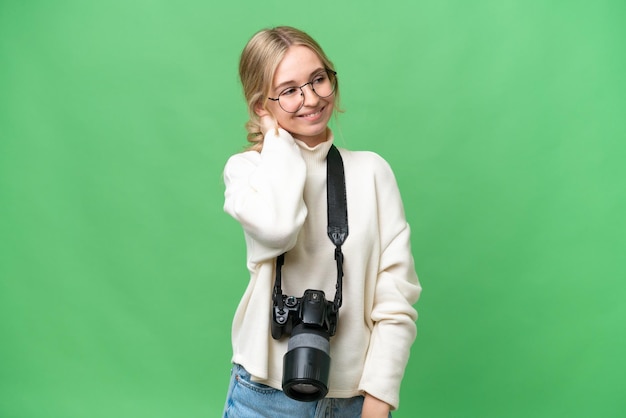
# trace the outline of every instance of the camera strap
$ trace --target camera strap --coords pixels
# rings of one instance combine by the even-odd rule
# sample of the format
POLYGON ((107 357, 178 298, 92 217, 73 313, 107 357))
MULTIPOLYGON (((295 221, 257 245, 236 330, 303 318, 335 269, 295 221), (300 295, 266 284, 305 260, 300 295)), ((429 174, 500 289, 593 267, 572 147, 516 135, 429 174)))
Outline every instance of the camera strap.
MULTIPOLYGON (((327 207, 328 221, 327 232, 328 236, 335 246, 335 251, 334 256, 337 266, 337 275, 336 292, 333 304, 336 313, 342 305, 343 262, 344 258, 341 248, 348 235, 347 198, 346 198, 345 175, 342 157, 335 146, 332 144, 327 155, 327 207)), ((283 298, 281 282, 281 272, 284 261, 285 252, 277 257, 276 266, 276 273, 273 294, 273 301, 280 310, 283 310, 283 298)))

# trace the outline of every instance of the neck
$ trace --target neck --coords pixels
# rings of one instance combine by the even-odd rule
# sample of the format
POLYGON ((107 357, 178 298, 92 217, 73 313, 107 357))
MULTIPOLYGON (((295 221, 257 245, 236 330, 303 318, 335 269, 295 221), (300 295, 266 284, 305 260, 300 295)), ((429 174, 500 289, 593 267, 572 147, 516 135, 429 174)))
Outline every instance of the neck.
POLYGON ((293 137, 301 141, 309 147, 312 148, 324 142, 328 139, 328 128, 326 128, 323 132, 317 135, 313 136, 295 136, 293 137))
POLYGON ((328 130, 327 138, 324 142, 320 143, 313 147, 311 147, 305 142, 296 138, 295 139, 296 144, 300 147, 301 154, 307 166, 307 175, 313 175, 313 173, 318 173, 318 170, 322 170, 321 172, 325 173, 326 163, 326 159, 328 152, 334 141, 332 131, 328 130))

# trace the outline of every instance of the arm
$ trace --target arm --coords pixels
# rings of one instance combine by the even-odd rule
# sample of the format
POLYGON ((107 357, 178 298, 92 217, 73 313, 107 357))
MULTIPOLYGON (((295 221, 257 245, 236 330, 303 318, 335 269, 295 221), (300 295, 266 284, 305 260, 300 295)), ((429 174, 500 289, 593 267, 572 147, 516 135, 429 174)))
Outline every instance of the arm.
POLYGON ((394 175, 387 163, 380 159, 380 164, 376 164, 376 179, 375 183, 378 209, 378 219, 380 239, 380 253, 378 274, 375 284, 370 318, 373 324, 369 347, 359 388, 364 392, 387 403, 394 409, 398 408, 400 385, 410 353, 410 348, 415 338, 417 313, 413 306, 419 296, 421 289, 415 270, 410 241, 410 228, 406 221, 401 198, 394 175))
POLYGON ((224 209, 228 213, 241 224, 248 238, 254 244, 248 246, 248 256, 251 261, 257 262, 274 257, 288 250, 294 246, 300 229, 306 217, 307 211, 303 198, 303 191, 306 175, 306 166, 300 154, 299 148, 289 133, 281 129, 266 129, 262 152, 247 152, 234 155, 228 160, 224 172, 224 178, 226 187, 224 209))

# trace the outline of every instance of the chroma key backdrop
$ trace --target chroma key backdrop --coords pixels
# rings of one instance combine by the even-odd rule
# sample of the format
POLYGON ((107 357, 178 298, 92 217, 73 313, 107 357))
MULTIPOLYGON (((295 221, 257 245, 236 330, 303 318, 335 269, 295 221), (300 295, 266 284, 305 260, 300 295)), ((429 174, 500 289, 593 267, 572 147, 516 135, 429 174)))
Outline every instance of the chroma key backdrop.
POLYGON ((291 24, 312 34, 337 66, 344 111, 332 124, 339 147, 376 151, 389 161, 396 174, 411 227, 416 266, 424 291, 418 304, 418 334, 404 378, 397 418, 611 418, 624 417, 626 377, 626 221, 626 3, 621 0, 328 1, 306 2, 263 1, 137 0, 82 1, 0 0, 0 418, 200 418, 221 416, 230 374, 230 329, 233 313, 248 281, 241 227, 223 212, 222 170, 228 157, 244 149, 247 112, 237 76, 238 57, 247 40, 260 28, 291 24))

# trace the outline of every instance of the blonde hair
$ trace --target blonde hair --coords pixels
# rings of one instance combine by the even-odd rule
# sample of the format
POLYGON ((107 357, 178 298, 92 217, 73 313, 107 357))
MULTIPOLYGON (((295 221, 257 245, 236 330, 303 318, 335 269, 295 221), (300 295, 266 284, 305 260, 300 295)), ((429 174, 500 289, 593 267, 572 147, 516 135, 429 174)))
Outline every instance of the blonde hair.
MULTIPOLYGON (((260 117, 255 113, 255 108, 260 105, 266 110, 272 112, 266 107, 268 95, 272 86, 274 76, 277 68, 290 46, 295 45, 300 45, 308 47, 319 57, 326 69, 335 70, 334 66, 317 42, 306 33, 293 27, 281 26, 270 29, 265 29, 258 32, 252 37, 242 51, 239 66, 239 74, 248 108, 249 119, 246 124, 247 138, 250 144, 248 149, 260 151, 263 145, 263 136, 261 132, 260 117)), ((335 108, 338 108, 339 88, 338 83, 335 92, 335 108)))

